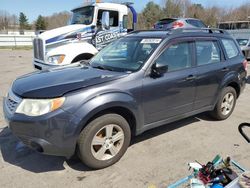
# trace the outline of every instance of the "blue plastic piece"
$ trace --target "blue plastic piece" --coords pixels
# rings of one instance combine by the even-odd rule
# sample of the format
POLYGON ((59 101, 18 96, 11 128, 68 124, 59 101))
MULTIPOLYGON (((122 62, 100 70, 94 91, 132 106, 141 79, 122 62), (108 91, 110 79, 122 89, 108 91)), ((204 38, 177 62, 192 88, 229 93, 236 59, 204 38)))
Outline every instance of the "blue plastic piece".
POLYGON ((223 188, 223 186, 219 184, 214 184, 210 187, 213 188, 223 188))
POLYGON ((127 5, 130 10, 131 10, 133 17, 133 24, 136 24, 137 22, 137 13, 133 6, 129 5, 127 5))
POLYGON ((188 176, 184 178, 169 186, 166 188, 175 188, 183 184, 195 176, 191 175, 189 176, 188 176))

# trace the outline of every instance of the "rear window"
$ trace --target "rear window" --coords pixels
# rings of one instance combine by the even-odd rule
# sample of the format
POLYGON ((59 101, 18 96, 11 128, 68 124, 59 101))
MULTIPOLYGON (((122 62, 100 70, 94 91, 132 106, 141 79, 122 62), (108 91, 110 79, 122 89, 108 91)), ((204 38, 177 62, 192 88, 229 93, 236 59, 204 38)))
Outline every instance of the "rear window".
POLYGON ((175 19, 164 19, 159 21, 155 24, 155 28, 158 29, 160 29, 165 27, 166 29, 167 26, 177 20, 175 19))
POLYGON ((163 19, 165 20, 161 20, 156 24, 169 24, 177 20, 175 19, 163 19))
POLYGON ((222 42, 226 51, 227 56, 229 59, 235 57, 239 54, 239 51, 234 41, 230 39, 222 39, 222 42))

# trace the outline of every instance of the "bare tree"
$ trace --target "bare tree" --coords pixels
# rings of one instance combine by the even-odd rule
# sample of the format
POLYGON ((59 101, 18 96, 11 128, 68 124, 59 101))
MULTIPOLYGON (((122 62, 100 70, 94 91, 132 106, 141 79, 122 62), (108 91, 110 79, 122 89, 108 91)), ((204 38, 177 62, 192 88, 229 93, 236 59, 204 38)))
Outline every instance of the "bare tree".
POLYGON ((60 27, 67 25, 71 16, 71 13, 70 13, 66 11, 64 12, 56 13, 51 16, 49 16, 45 17, 45 19, 48 25, 47 24, 47 29, 52 29, 60 27))
POLYGON ((10 23, 10 14, 6 11, 0 11, 0 30, 3 30, 8 31, 10 23))

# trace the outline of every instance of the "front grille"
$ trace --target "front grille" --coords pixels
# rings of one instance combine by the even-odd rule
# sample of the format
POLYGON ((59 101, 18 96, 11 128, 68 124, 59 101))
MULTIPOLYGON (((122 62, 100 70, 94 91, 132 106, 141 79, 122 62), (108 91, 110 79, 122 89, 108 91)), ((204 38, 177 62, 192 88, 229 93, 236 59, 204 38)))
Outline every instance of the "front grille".
POLYGON ((35 38, 33 41, 34 54, 34 58, 44 61, 44 49, 43 40, 39 38, 35 38))
POLYGON ((20 98, 17 96, 11 91, 9 91, 6 101, 6 105, 8 109, 11 113, 14 113, 17 107, 20 103, 21 102, 21 98, 20 98))

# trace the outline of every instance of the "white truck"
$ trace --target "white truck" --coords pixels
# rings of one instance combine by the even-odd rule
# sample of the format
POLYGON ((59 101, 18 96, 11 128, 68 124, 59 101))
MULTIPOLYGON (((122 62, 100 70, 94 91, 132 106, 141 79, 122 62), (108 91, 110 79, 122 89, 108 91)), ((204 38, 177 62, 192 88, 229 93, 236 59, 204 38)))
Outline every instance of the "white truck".
POLYGON ((34 58, 33 63, 35 68, 41 70, 59 66, 66 65, 83 60, 87 60, 91 58, 101 49, 109 43, 127 34, 130 30, 128 28, 128 14, 129 8, 133 16, 133 27, 131 30, 135 29, 137 20, 137 15, 135 10, 130 3, 119 4, 115 3, 88 3, 72 10, 73 13, 70 25, 66 26, 43 32, 36 37, 33 42, 34 54, 34 58))

